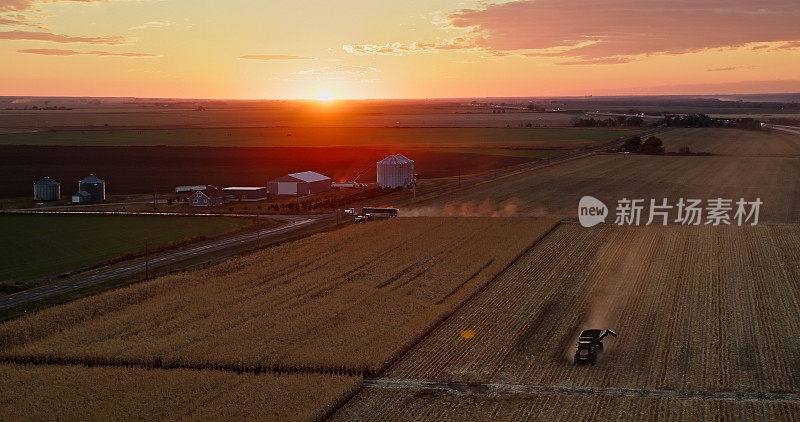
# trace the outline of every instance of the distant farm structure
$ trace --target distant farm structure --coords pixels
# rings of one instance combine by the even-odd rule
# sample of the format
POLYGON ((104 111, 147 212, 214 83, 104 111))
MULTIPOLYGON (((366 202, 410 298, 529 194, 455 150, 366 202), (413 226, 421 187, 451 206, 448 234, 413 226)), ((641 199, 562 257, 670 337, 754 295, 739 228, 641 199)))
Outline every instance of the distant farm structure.
POLYGON ((304 171, 304 172, 288 174, 273 180, 268 183, 268 188, 269 192, 279 195, 299 195, 318 193, 326 191, 331 189, 331 181, 330 177, 311 171, 304 171))
POLYGON ((415 181, 414 170, 414 161, 401 154, 388 156, 376 163, 377 173, 377 183, 380 188, 389 188, 408 187, 413 185, 415 181))
POLYGON ((34 200, 39 201, 52 201, 60 199, 60 183, 57 182, 49 177, 45 177, 34 183, 34 200))
POLYGON ((269 196, 269 191, 267 187, 227 187, 222 189, 223 193, 232 201, 259 201, 266 200, 269 196))
POLYGON ((75 203, 102 201, 106 199, 106 182, 93 174, 91 174, 78 182, 79 188, 77 193, 72 196, 72 202, 75 203))

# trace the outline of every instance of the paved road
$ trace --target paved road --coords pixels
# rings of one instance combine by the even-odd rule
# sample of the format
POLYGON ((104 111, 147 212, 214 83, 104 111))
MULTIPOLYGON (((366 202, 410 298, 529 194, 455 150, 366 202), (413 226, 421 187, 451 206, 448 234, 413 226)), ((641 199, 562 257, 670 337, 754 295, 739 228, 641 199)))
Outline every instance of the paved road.
MULTIPOLYGON (((179 262, 205 254, 256 241, 259 236, 263 239, 268 240, 270 236, 285 233, 313 223, 333 218, 330 214, 317 216, 308 216, 300 218, 281 226, 261 231, 260 234, 255 232, 222 239, 211 243, 157 256, 149 260, 149 267, 152 269, 179 262)), ((32 301, 59 294, 113 279, 145 272, 145 261, 138 261, 124 266, 111 268, 94 274, 76 278, 72 280, 35 289, 0 298, 0 310, 32 301)))
POLYGON ((800 127, 796 127, 780 125, 769 125, 767 126, 771 128, 777 130, 800 135, 800 127))

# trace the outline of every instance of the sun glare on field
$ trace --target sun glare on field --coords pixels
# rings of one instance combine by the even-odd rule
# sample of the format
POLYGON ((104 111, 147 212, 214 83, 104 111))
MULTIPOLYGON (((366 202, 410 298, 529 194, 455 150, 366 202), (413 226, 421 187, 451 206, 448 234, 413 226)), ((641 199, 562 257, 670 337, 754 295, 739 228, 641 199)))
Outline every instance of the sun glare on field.
POLYGON ((332 101, 334 98, 332 93, 328 90, 322 90, 317 93, 316 98, 319 101, 323 101, 327 102, 328 101, 332 101))

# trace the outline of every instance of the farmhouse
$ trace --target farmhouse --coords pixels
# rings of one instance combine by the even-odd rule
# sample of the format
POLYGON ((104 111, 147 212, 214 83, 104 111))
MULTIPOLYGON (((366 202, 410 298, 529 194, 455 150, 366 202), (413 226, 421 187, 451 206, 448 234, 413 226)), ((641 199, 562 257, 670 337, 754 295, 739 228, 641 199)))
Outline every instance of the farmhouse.
POLYGON ((35 183, 34 184, 34 200, 39 201, 51 201, 60 199, 60 184, 49 177, 44 177, 44 178, 35 183))
POLYGON ((222 189, 223 193, 232 201, 259 201, 267 199, 269 195, 268 187, 227 187, 222 189))
POLYGON ((223 191, 216 189, 207 189, 205 190, 199 190, 194 192, 189 199, 191 206, 215 206, 224 204, 228 202, 228 198, 223 191))
POLYGON ((304 172, 289 174, 270 181, 268 185, 269 191, 278 195, 285 195, 308 194, 316 193, 326 191, 331 189, 331 178, 312 171, 306 171, 304 172))
POLYGON ((377 183, 379 187, 384 188, 408 187, 414 183, 414 161, 400 154, 388 156, 376 163, 377 173, 377 183))

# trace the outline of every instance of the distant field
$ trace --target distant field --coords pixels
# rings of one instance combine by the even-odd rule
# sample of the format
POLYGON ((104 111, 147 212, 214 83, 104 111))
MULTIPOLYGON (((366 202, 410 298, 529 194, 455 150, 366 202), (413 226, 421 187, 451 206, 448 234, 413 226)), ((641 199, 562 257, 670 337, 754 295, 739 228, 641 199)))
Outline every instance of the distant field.
MULTIPOLYGON (((554 126, 570 126, 571 119, 582 114, 578 113, 534 113, 523 110, 509 110, 505 113, 493 113, 489 107, 475 107, 454 102, 363 101, 334 103, 325 105, 314 102, 293 102, 267 101, 260 104, 245 104, 205 105, 206 111, 195 111, 197 106, 190 103, 167 108, 148 105, 83 105, 71 103, 59 104, 74 110, 6 110, 0 105, 0 132, 18 130, 38 130, 52 128, 128 127, 133 128, 186 127, 360 127, 515 127, 526 124, 554 126)), ((29 104, 16 104, 11 108, 21 108, 29 104)))
POLYGON ((0 182, 0 196, 9 197, 32 196, 32 184, 44 176, 50 176, 61 183, 62 196, 73 195, 77 190, 77 181, 92 173, 106 180, 108 194, 152 193, 155 189, 160 194, 174 192, 174 186, 205 184, 220 186, 266 186, 267 181, 289 173, 312 170, 342 181, 351 179, 362 173, 359 182, 374 182, 376 177, 375 162, 390 154, 403 153, 415 160, 415 172, 419 178, 435 178, 471 174, 528 162, 532 157, 521 157, 440 151, 415 150, 401 147, 381 149, 348 147, 342 148, 166 147, 151 146, 125 147, 16 146, 0 145, 0 172, 4 177, 0 182))
POLYGON ((129 420, 133 418, 141 420, 277 420, 303 421, 321 419, 361 385, 361 379, 356 377, 309 374, 238 374, 231 372, 176 369, 166 370, 117 367, 47 366, 0 364, 0 390, 4 392, 0 405, 0 414, 7 420, 129 420))
POLYGON ((733 129, 709 128, 694 128, 690 129, 674 129, 657 135, 664 143, 665 149, 669 152, 678 152, 681 147, 688 147, 694 152, 709 152, 715 154, 743 156, 800 156, 800 136, 775 130, 771 132, 761 131, 752 131, 733 129))
POLYGON ((375 373, 383 368, 473 293, 481 288, 555 225, 555 221, 520 218, 397 218, 320 234, 206 268, 165 277, 82 299, 0 325, 0 357, 26 363, 45 357, 85 363, 102 362, 124 365, 166 365, 208 368, 227 367, 255 370, 348 371, 354 373, 375 373))
POLYGON ((0 134, 0 144, 13 145, 125 146, 191 146, 286 147, 388 147, 419 148, 444 147, 483 148, 518 147, 545 149, 571 149, 597 145, 639 131, 633 129, 579 128, 382 128, 291 127, 287 128, 160 129, 136 130, 77 130, 0 134))
POLYGON ((0 242, 0 281, 22 281, 56 274, 104 262, 118 257, 125 252, 137 253, 144 251, 145 241, 153 248, 172 242, 197 236, 210 236, 237 229, 249 225, 251 220, 231 218, 131 216, 41 215, 0 215, 0 230, 7 241, 0 242))
POLYGON ((547 215, 571 217, 577 216, 577 207, 581 196, 590 195, 602 200, 613 211, 619 199, 644 199, 649 207, 649 200, 667 198, 669 204, 675 205, 680 198, 695 198, 705 200, 717 198, 754 200, 759 197, 764 203, 760 209, 760 222, 799 222, 800 216, 800 157, 676 156, 654 156, 611 154, 601 154, 574 160, 546 168, 529 171, 428 199, 419 198, 403 207, 401 211, 414 215, 480 215, 479 209, 510 201, 516 203, 518 215, 547 215))
POLYGON ((463 307, 384 374, 388 378, 473 382, 503 382, 521 384, 696 391, 800 392, 800 370, 797 364, 800 353, 800 290, 797 281, 800 277, 800 229, 796 226, 722 227, 628 227, 598 226, 588 230, 576 224, 562 224, 471 302, 463 307), (619 338, 606 340, 607 349, 596 366, 575 367, 572 362, 577 334, 588 328, 609 328, 618 332, 619 338), (466 329, 472 332, 468 339, 462 336, 466 329))

